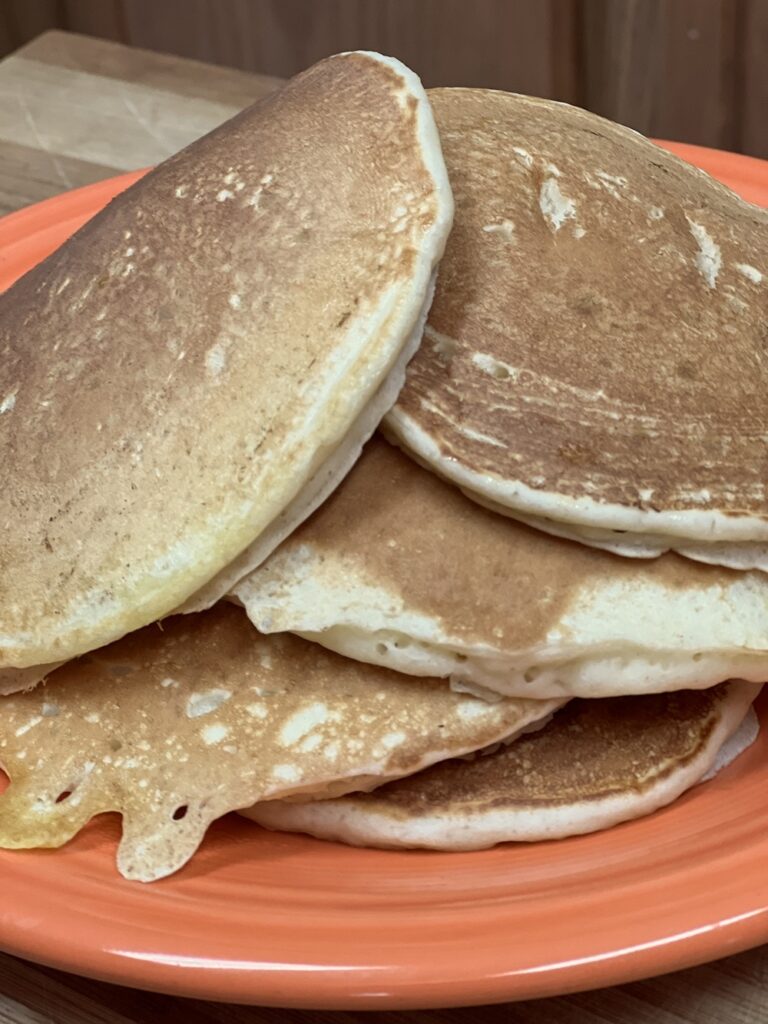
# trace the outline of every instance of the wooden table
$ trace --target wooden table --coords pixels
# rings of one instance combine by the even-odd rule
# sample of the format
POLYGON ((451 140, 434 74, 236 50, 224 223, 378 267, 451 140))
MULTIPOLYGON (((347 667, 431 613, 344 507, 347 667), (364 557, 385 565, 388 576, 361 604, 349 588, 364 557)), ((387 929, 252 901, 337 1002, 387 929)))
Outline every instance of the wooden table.
MULTIPOLYGON (((0 214, 66 190, 160 160, 279 84, 277 80, 150 53, 60 32, 51 31, 0 63, 0 214)), ((475 1024, 533 1024, 762 1024, 768 1017, 768 955, 764 947, 708 965, 651 980, 577 995, 484 1009, 378 1013, 365 1015, 365 1020, 402 1024, 475 1024)), ((131 991, 30 965, 0 954, 0 1024, 151 1024, 177 1020, 189 1024, 274 1024, 281 1022, 340 1024, 361 1019, 358 1013, 312 1013, 217 1005, 131 991)))

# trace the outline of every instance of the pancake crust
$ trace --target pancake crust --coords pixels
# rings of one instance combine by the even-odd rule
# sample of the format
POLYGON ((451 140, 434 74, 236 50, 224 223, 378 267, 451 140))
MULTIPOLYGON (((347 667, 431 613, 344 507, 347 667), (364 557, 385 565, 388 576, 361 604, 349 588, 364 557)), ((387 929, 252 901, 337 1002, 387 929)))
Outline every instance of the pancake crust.
POLYGON ((176 871, 194 854, 210 822, 231 810, 274 796, 309 792, 332 796, 416 771, 439 759, 465 753, 508 738, 550 714, 563 702, 505 701, 494 704, 452 692, 441 680, 415 681, 384 669, 361 665, 292 636, 260 637, 241 610, 226 603, 199 615, 178 616, 151 626, 63 667, 33 691, 0 700, 0 763, 12 782, 0 799, 0 848, 58 847, 74 836, 94 815, 117 810, 124 820, 117 865, 126 877, 148 881, 176 871))
POLYGON ((589 701, 573 700, 542 729, 520 737, 514 744, 470 760, 449 760, 408 778, 384 785, 371 793, 357 793, 325 803, 304 803, 288 806, 278 801, 249 809, 246 815, 269 827, 308 831, 323 838, 338 838, 355 844, 381 846, 424 846, 443 849, 476 849, 504 841, 558 838, 611 826, 663 807, 707 774, 723 745, 741 724, 760 688, 748 683, 730 682, 709 690, 589 701))
POLYGON ((0 669, 58 662, 99 645, 172 611, 272 525, 334 452, 387 377, 418 321, 451 222, 452 202, 429 105, 417 78, 396 61, 359 52, 325 60, 160 166, 113 202, 60 249, 0 297, 0 455, 6 482, 0 497, 0 669))
POLYGON ((456 215, 423 343, 387 425, 402 445, 467 490, 514 511, 589 526, 668 534, 707 541, 768 539, 768 422, 764 398, 768 385, 765 327, 768 308, 768 212, 746 203, 712 179, 629 130, 568 105, 486 90, 440 89, 430 93, 456 198, 456 215))
POLYGON ((443 675, 511 695, 536 697, 599 696, 712 685, 737 674, 758 682, 768 678, 768 578, 761 572, 741 573, 668 554, 651 561, 630 560, 547 535, 485 509, 375 436, 350 474, 330 499, 234 591, 260 631, 293 630, 344 654, 418 675, 443 675))

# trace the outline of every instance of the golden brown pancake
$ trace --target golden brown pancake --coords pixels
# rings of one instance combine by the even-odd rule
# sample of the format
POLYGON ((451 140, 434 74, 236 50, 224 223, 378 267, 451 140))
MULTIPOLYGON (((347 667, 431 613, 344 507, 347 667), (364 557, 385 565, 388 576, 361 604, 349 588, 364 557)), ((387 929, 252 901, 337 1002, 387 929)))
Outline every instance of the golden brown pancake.
POLYGON ((760 688, 743 682, 730 682, 708 690, 568 703, 545 727, 481 757, 443 762, 411 777, 384 785, 371 793, 357 793, 329 801, 291 803, 267 802, 245 812, 248 817, 271 828, 301 831, 358 845, 462 850, 479 849, 507 841, 536 841, 595 831, 647 814, 669 803, 717 766, 718 754, 738 730, 740 741, 727 752, 730 761, 754 741, 757 727, 751 705, 760 688))
POLYGON ((400 63, 374 54, 352 53, 325 60, 167 161, 121 195, 58 250, 0 297, 0 453, 5 483, 0 496, 0 689, 28 685, 29 675, 14 670, 60 662, 159 618, 195 596, 196 606, 210 604, 282 539, 337 484, 401 386, 405 362, 418 342, 434 273, 451 221, 452 201, 429 104, 417 78, 400 63))
POLYGON ((486 90, 440 89, 430 93, 456 198, 456 217, 422 347, 409 368, 407 384, 387 422, 389 431, 416 457, 484 503, 547 530, 628 555, 651 556, 670 549, 720 564, 768 569, 767 423, 764 398, 768 385, 765 326, 768 309, 768 212, 745 202, 701 172, 625 128, 568 105, 486 90))
POLYGON ((0 763, 12 782, 0 799, 0 848, 59 847, 69 840, 95 815, 114 810, 123 816, 123 835, 117 865, 126 877, 149 881, 176 871, 193 855, 211 822, 227 812, 270 797, 308 793, 337 794, 417 771, 439 759, 469 752, 512 737, 549 715, 562 702, 504 701, 493 704, 453 692, 440 680, 416 680, 339 657, 293 636, 260 637, 241 610, 226 603, 199 615, 179 616, 149 627, 61 668, 34 690, 0 700, 0 763))
POLYGON ((455 683, 520 697, 608 696, 710 686, 729 678, 768 680, 768 576, 758 571, 741 573, 668 554, 651 561, 630 560, 545 534, 483 508, 376 436, 336 493, 263 564, 234 589, 257 628, 265 632, 291 630, 346 655, 415 675, 448 677, 455 683))

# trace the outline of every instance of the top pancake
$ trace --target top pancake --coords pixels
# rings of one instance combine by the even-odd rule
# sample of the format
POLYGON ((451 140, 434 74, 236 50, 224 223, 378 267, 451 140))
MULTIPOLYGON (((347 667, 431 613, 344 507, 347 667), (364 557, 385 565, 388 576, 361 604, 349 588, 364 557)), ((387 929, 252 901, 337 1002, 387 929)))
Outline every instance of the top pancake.
POLYGON ((429 104, 417 78, 397 61, 359 52, 325 60, 166 162, 121 196, 0 299, 0 461, 5 472, 0 504, 0 668, 61 661, 156 619, 178 606, 259 537, 306 488, 377 394, 418 323, 450 223, 452 203, 429 104))
POLYGON ((768 277, 768 213, 746 203, 708 177, 629 130, 565 104, 484 90, 443 89, 430 92, 456 199, 456 217, 422 347, 409 369, 407 384, 387 424, 417 457, 482 499, 508 510, 570 523, 707 540, 768 540, 767 460, 766 456, 768 368, 765 341, 768 277))

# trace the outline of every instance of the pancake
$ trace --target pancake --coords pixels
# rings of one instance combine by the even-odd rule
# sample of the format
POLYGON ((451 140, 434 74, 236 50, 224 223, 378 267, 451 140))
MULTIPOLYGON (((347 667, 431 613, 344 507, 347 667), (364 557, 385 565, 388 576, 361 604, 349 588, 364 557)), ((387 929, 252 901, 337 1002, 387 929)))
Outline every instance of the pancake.
POLYGON ((435 272, 452 219, 452 200, 429 103, 418 79, 399 62, 375 54, 351 53, 325 60, 167 161, 121 195, 57 251, 0 297, 0 452, 6 483, 0 495, 0 693, 24 687, 56 663, 102 645, 177 608, 208 606, 269 551, 336 486, 402 385, 405 364, 419 342, 435 272))
POLYGON ((453 692, 441 680, 419 681, 341 658, 293 636, 260 637, 241 610, 225 603, 201 615, 172 617, 64 666, 35 690, 0 700, 0 763, 12 781, 0 800, 0 848, 61 847, 99 813, 118 811, 124 823, 117 864, 124 877, 148 881, 170 874, 190 860, 213 819, 259 800, 304 793, 327 796, 365 788, 418 770, 439 760, 509 740, 551 714, 561 703, 511 700, 493 704, 453 692))
POLYGON ((522 698, 602 697, 708 687, 733 677, 763 683, 768 677, 768 577, 759 571, 741 573, 668 554, 652 561, 637 562, 547 535, 483 508, 376 436, 336 493, 263 564, 233 590, 257 628, 265 633, 290 630, 345 655, 413 675, 449 677, 456 686, 522 698))
POLYGON ((707 691, 570 702, 546 727, 488 755, 469 761, 451 760, 366 794, 354 794, 328 801, 292 803, 268 802, 244 811, 247 817, 269 828, 307 832, 319 837, 357 845, 383 847, 422 847, 451 851, 483 849, 501 842, 550 840, 600 830, 650 813, 670 803, 725 762, 717 757, 726 744, 728 757, 732 760, 756 739, 756 720, 750 704, 760 689, 750 684, 732 681, 707 691))
POLYGON ((666 550, 741 569, 768 569, 768 413, 763 399, 768 387, 765 324, 768 311, 768 212, 744 202, 720 184, 630 130, 568 105, 486 90, 440 89, 430 93, 456 198, 456 217, 420 352, 409 368, 406 386, 386 423, 391 435, 421 461, 483 503, 542 529, 629 556, 652 557, 666 550))

